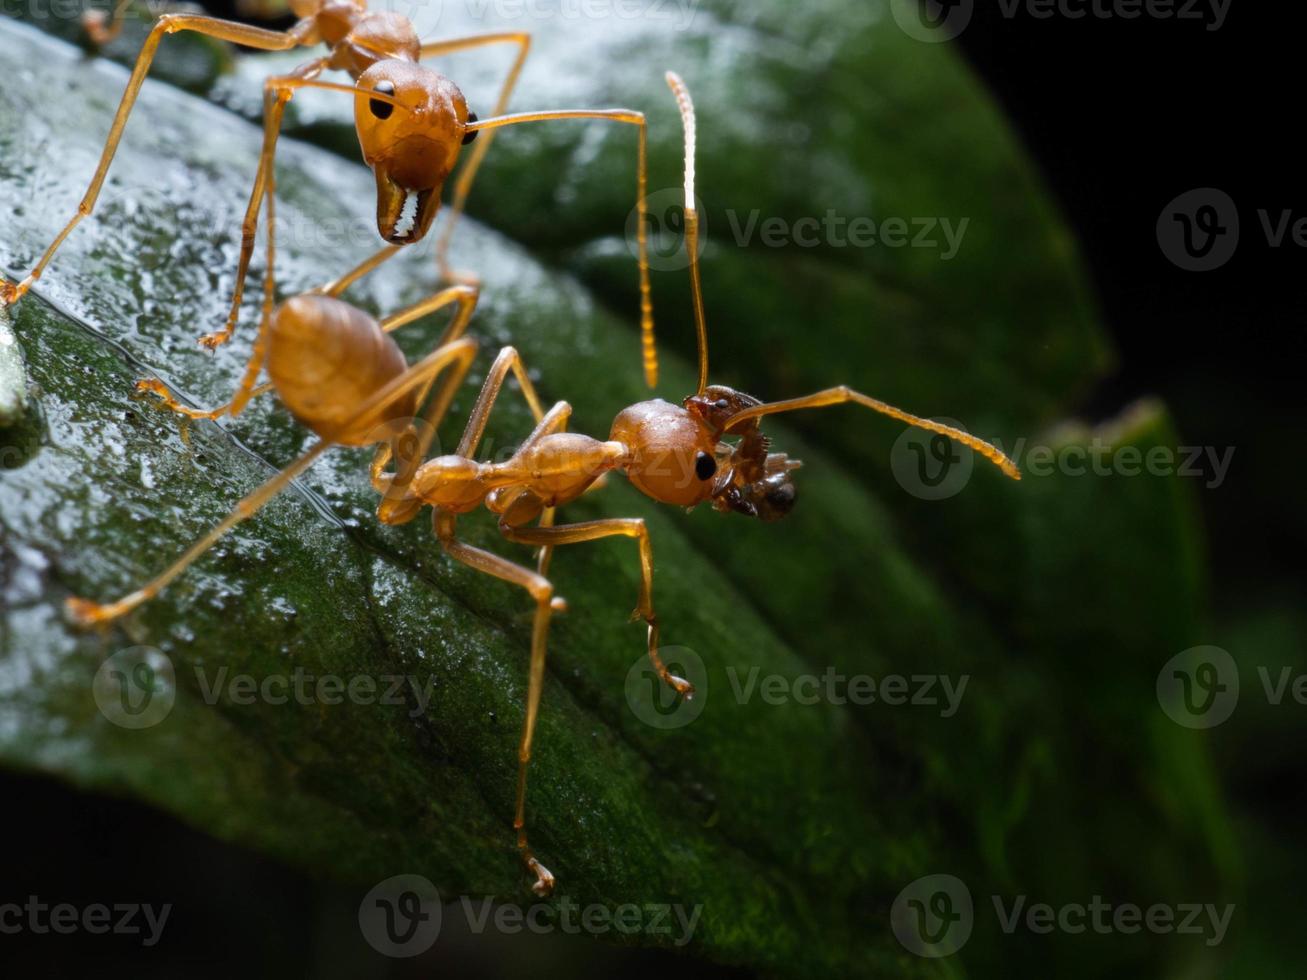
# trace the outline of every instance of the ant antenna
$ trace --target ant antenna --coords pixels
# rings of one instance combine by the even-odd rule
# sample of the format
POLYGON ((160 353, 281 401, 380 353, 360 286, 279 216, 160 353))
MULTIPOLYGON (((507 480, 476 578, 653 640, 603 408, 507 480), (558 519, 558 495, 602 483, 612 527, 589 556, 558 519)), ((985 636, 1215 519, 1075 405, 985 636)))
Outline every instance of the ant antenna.
MULTIPOLYGON (((702 394, 708 383, 708 361, 706 323, 698 262, 699 248, 699 218, 695 204, 694 182, 695 176, 696 121, 693 103, 684 82, 675 72, 667 71, 665 78, 677 101, 683 123, 685 153, 684 170, 684 207, 686 240, 697 340, 699 377, 697 394, 702 394)), ((645 353, 646 361, 657 359, 653 349, 653 337, 648 336, 645 353)))
POLYGON ((382 92, 375 89, 360 88, 354 85, 331 82, 314 79, 296 78, 292 77, 284 80, 284 88, 288 90, 299 88, 316 88, 340 92, 352 95, 367 95, 370 99, 387 103, 399 108, 406 112, 411 112, 412 108, 401 101, 391 93, 382 92))

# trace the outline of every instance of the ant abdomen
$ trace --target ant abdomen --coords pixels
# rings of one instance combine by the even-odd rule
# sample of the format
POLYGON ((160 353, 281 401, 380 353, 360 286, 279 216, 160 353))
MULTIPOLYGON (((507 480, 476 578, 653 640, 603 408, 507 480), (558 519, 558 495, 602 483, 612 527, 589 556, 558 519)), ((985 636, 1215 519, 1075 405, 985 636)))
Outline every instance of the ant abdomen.
POLYGON ((365 419, 356 419, 358 407, 386 384, 407 371, 406 359, 394 340, 383 331, 375 319, 347 303, 329 296, 301 295, 287 300, 274 312, 268 335, 267 371, 285 405, 298 420, 319 434, 334 433, 348 425, 348 430, 333 437, 345 445, 366 445, 380 440, 378 431, 385 423, 408 419, 416 413, 415 396, 412 392, 365 419))

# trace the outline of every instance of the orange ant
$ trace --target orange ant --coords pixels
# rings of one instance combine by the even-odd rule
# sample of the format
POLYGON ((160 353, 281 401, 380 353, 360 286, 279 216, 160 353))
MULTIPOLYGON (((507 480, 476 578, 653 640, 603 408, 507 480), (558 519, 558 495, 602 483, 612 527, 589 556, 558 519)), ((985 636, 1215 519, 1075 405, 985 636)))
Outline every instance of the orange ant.
MULTIPOLYGON (((471 281, 450 273, 446 259, 450 236, 496 129, 528 122, 565 119, 601 119, 638 126, 637 169, 638 246, 642 328, 645 338, 646 376, 651 388, 656 382, 656 362, 652 359, 653 331, 645 224, 646 122, 643 113, 627 109, 567 109, 504 114, 531 45, 528 32, 503 32, 421 43, 409 19, 395 12, 368 11, 367 0, 290 0, 291 9, 300 20, 283 32, 187 13, 166 13, 157 20, 138 56, 90 184, 76 211, 26 277, 16 285, 0 280, 0 307, 18 301, 41 275, 67 236, 94 207, 131 111, 163 37, 186 30, 250 48, 276 52, 325 43, 329 51, 283 75, 264 80, 264 136, 259 165, 242 225, 242 242, 233 299, 224 328, 199 339, 210 350, 230 340, 239 316, 262 201, 272 187, 275 150, 285 108, 297 88, 314 87, 353 94, 356 129, 363 158, 376 178, 378 233, 389 244, 342 279, 317 291, 332 295, 427 234, 439 209, 441 192, 464 147, 485 131, 456 180, 449 217, 435 251, 443 280, 471 281), (420 62, 431 57, 496 44, 514 44, 518 50, 502 86, 491 118, 477 119, 454 82, 420 62), (344 70, 354 80, 351 86, 318 79, 327 70, 344 70)), ((94 41, 103 42, 115 37, 131 0, 120 0, 108 25, 101 16, 88 19, 85 26, 94 41)), ((271 257, 266 275, 272 277, 271 257)))
POLYGON ((548 896, 555 879, 529 848, 525 824, 526 780, 543 685, 547 634, 553 612, 566 608, 546 574, 553 547, 618 536, 636 539, 642 576, 634 616, 647 624, 647 653, 660 677, 684 698, 693 696, 691 683, 670 673, 659 656, 659 626, 652 600, 653 556, 645 522, 638 518, 601 519, 555 526, 554 509, 576 500, 608 472, 621 470, 640 491, 657 501, 689 508, 701 503, 770 521, 789 514, 797 499, 791 475, 800 462, 771 451, 758 423, 764 415, 852 402, 967 445, 1019 480, 1017 466, 994 446, 957 429, 909 414, 842 386, 800 398, 768 403, 729 388, 708 385, 706 332, 698 266, 698 216, 693 206, 695 120, 690 96, 678 76, 668 72, 667 81, 677 98, 684 126, 686 231, 698 348, 699 388, 680 405, 650 399, 619 412, 605 441, 566 431, 572 407, 562 400, 545 412, 515 348, 503 347, 491 367, 454 453, 423 461, 423 455, 477 349, 474 340, 457 336, 471 308, 463 308, 443 343, 409 369, 388 332, 432 310, 435 297, 379 323, 337 298, 310 294, 293 298, 274 311, 266 298, 264 329, 272 384, 293 413, 322 438, 311 449, 239 503, 234 511, 149 584, 108 605, 69 598, 67 611, 78 624, 103 623, 124 615, 159 592, 235 524, 253 515, 330 446, 380 443, 371 471, 373 485, 382 495, 377 518, 390 525, 407 522, 424 506, 433 506, 434 531, 443 549, 458 562, 524 588, 535 602, 527 700, 521 737, 514 823, 520 853, 535 877, 534 893, 548 896), (492 408, 511 369, 537 422, 534 430, 506 462, 480 462, 475 456, 492 408), (541 549, 534 570, 457 539, 456 518, 484 506, 496 516, 504 539, 541 549), (411 417, 441 375, 421 432, 411 417))

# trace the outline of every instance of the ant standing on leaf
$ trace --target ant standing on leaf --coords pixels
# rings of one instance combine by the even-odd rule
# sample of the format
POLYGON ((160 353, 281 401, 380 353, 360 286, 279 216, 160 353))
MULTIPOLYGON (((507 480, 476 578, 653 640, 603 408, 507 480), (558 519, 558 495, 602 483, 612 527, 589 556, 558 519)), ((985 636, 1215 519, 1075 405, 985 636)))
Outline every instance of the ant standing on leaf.
POLYGON ((553 547, 618 536, 636 539, 640 565, 640 587, 633 617, 646 623, 647 652, 661 679, 686 698, 694 695, 691 684, 667 670, 659 655, 659 625, 652 599, 653 554, 645 522, 638 518, 610 518, 554 526, 554 510, 579 498, 605 473, 622 471, 639 490, 656 501, 688 508, 702 503, 770 521, 787 515, 797 500, 791 475, 800 463, 770 449, 758 425, 764 415, 853 402, 966 445, 1018 479, 1017 467, 994 446, 964 432, 910 414, 842 386, 804 397, 768 403, 723 386, 709 386, 706 332, 698 266, 698 217, 693 207, 695 121, 692 103, 680 78, 667 73, 682 114, 685 136, 686 231, 698 348, 699 385, 681 406, 655 399, 630 406, 618 414, 605 441, 566 430, 572 407, 562 400, 545 412, 515 348, 503 347, 491 367, 454 453, 423 461, 423 455, 476 351, 475 341, 461 336, 447 341, 410 368, 387 332, 428 312, 434 298, 380 323, 335 298, 309 294, 293 298, 274 311, 266 304, 263 329, 272 384, 292 412, 322 438, 306 453, 239 503, 233 512, 154 580, 107 606, 76 598, 67 600, 68 613, 78 624, 108 623, 156 595, 236 523, 250 517, 332 445, 380 444, 371 472, 373 485, 382 495, 377 517, 385 523, 402 524, 430 505, 439 544, 454 560, 523 588, 535 603, 525 715, 519 746, 514 824, 521 856, 535 876, 534 893, 548 896, 556 881, 529 846, 524 822, 527 776, 543 685, 547 636, 552 613, 565 608, 546 575, 553 547), (509 370, 513 372, 538 423, 512 457, 502 462, 479 462, 475 453, 509 370), (496 516, 504 539, 541 549, 533 569, 458 540, 456 519, 483 506, 496 516), (411 419, 434 388, 421 430, 411 419))
MULTIPOLYGON (((185 30, 267 52, 324 44, 328 53, 304 63, 286 75, 267 78, 264 87, 264 136, 261 156, 242 227, 242 243, 233 298, 225 327, 199 339, 210 350, 230 340, 238 319, 263 199, 273 200, 275 149, 286 105, 298 88, 314 87, 352 94, 361 153, 376 178, 378 233, 389 244, 346 275, 314 292, 336 297, 353 282, 429 232, 440 205, 440 195, 464 147, 484 132, 456 180, 449 217, 436 250, 441 279, 472 284, 470 277, 451 275, 446 261, 449 240, 495 129, 522 123, 564 119, 600 119, 638 126, 637 175, 638 241, 642 328, 646 351, 652 349, 653 328, 645 231, 646 125, 644 114, 629 109, 567 109, 504 114, 529 49, 531 36, 524 32, 493 33, 422 44, 408 18, 397 13, 367 10, 366 0, 289 0, 298 21, 284 33, 189 13, 166 13, 158 19, 138 55, 92 180, 77 210, 26 277, 16 285, 0 280, 0 306, 14 304, 37 281, 69 233, 93 210, 132 109, 163 37, 185 30), (421 63, 435 56, 497 44, 514 44, 518 49, 490 118, 478 119, 453 81, 421 63), (346 71, 354 85, 323 81, 318 77, 328 70, 346 71)), ((130 0, 120 0, 109 25, 94 17, 85 23, 94 41, 106 41, 115 36, 130 0)), ((266 279, 273 278, 271 217, 266 279)), ((150 381, 144 387, 160 391, 162 383, 150 381)), ((651 388, 657 375, 646 373, 651 388)))

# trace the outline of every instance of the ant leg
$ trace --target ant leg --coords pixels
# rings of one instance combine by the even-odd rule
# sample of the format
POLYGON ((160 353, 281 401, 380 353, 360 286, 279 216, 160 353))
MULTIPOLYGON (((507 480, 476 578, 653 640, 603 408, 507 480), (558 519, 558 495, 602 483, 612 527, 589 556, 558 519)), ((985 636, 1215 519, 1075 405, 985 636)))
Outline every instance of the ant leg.
POLYGON ((876 399, 841 385, 802 397, 753 406, 733 415, 725 424, 724 431, 727 435, 740 423, 768 415, 804 409, 825 407, 853 402, 920 429, 945 435, 978 453, 1000 468, 1004 474, 1015 480, 1021 480, 1020 471, 1012 460, 994 445, 953 427, 916 416, 876 399))
MULTIPOLYGON (((162 380, 156 377, 138 380, 135 385, 136 392, 152 394, 158 398, 160 406, 180 415, 196 420, 215 420, 226 415, 234 416, 239 414, 239 410, 232 410, 237 398, 217 408, 209 410, 195 409, 180 403, 172 394, 162 380)), ((252 388, 242 401, 241 408, 250 400, 263 394, 272 389, 271 381, 252 388)))
MULTIPOLYGON (((527 440, 537 438, 545 418, 538 396, 517 350, 507 345, 498 354, 487 375, 486 379, 470 413, 461 439, 455 451, 457 455, 471 458, 484 433, 490 413, 510 369, 518 380, 524 398, 537 422, 537 428, 527 440)), ((565 412, 570 415, 570 406, 561 401, 551 412, 565 412)))
POLYGON ((276 32, 204 16, 184 14, 166 14, 157 21, 141 50, 114 118, 98 166, 76 212, 54 239, 30 273, 16 285, 0 281, 0 306, 11 305, 24 295, 40 277, 63 242, 81 220, 92 212, 115 154, 127 121, 163 36, 183 31, 192 31, 247 47, 270 51, 289 50, 303 43, 306 27, 298 25, 287 32, 276 32))
MULTIPOLYGON (((293 89, 309 83, 326 67, 326 59, 319 59, 303 66, 292 75, 269 77, 264 84, 264 133, 259 163, 242 225, 241 247, 230 310, 223 328, 216 332, 204 335, 199 340, 200 345, 212 351, 232 338, 239 317, 247 275, 254 248, 260 210, 265 197, 271 204, 272 196, 268 188, 275 182, 274 168, 275 152, 285 109, 293 94, 293 89)), ((271 276, 273 268, 273 231, 270 220, 268 235, 269 251, 265 276, 271 276)))
MULTIPOLYGON (((422 46, 418 59, 499 43, 510 43, 518 45, 518 51, 501 87, 500 93, 491 115, 500 116, 504 114, 528 54, 532 36, 526 32, 502 32, 428 43, 422 46)), ((454 277, 448 266, 447 257, 450 242, 454 228, 465 207, 465 203, 476 175, 489 148, 492 134, 488 134, 473 149, 457 178, 446 222, 436 246, 436 258, 439 274, 446 282, 454 277)))
MULTIPOLYGON (((453 303, 457 304, 456 312, 437 345, 442 346, 453 342, 464 334, 479 298, 479 288, 471 285, 457 285, 443 289, 416 303, 381 320, 380 325, 383 331, 388 333, 396 331, 405 326, 453 303)), ((433 400, 423 419, 428 422, 432 434, 445 416, 457 386, 462 380, 461 376, 452 386, 446 385, 444 391, 433 400)), ((422 403, 428 394, 429 388, 419 392, 418 403, 422 403)), ((420 455, 424 455, 429 441, 429 437, 420 450, 420 455)))
POLYGON ((267 235, 267 264, 264 281, 264 293, 260 329, 249 360, 235 394, 229 402, 215 409, 207 410, 192 409, 179 403, 159 378, 151 378, 138 381, 135 387, 138 392, 150 392, 160 398, 163 406, 188 418, 215 420, 225 415, 236 417, 250 400, 273 388, 270 381, 255 388, 255 383, 263 365, 275 298, 275 177, 270 170, 265 186, 268 210, 267 235))
POLYGON ((83 626, 111 621, 128 613, 160 592, 236 524, 254 515, 337 441, 337 436, 392 404, 412 389, 423 385, 452 362, 469 363, 477 347, 472 340, 465 338, 439 348, 363 401, 352 418, 333 434, 322 435, 319 441, 288 466, 240 501, 232 512, 198 540, 176 561, 144 586, 109 604, 100 604, 76 597, 66 600, 66 613, 75 624, 83 626))
POLYGON ((685 697, 692 697, 695 689, 688 681, 673 674, 667 669, 659 654, 659 628, 652 601, 652 586, 653 564, 651 543, 644 520, 639 518, 623 519, 618 518, 589 521, 553 527, 512 527, 501 522, 500 529, 506 539, 524 544, 548 547, 585 542, 618 535, 636 538, 638 542, 641 568, 641 583, 638 602, 631 619, 643 619, 647 625, 647 651, 653 666, 662 680, 685 697))
POLYGON ((533 624, 527 700, 518 753, 518 773, 514 819, 518 848, 526 865, 537 877, 532 889, 537 896, 546 897, 553 891, 555 877, 534 855, 529 846, 525 822, 525 801, 527 777, 543 685, 548 630, 551 618, 553 588, 547 577, 492 553, 458 541, 454 536, 455 515, 438 509, 435 514, 435 530, 443 550, 453 559, 469 567, 524 588, 536 602, 533 624))
POLYGON ((650 388, 657 386, 658 371, 648 262, 646 193, 647 185, 647 128, 644 113, 625 109, 566 109, 518 113, 480 120, 467 126, 468 131, 492 130, 521 123, 571 119, 599 119, 635 125, 638 129, 637 174, 637 243, 639 278, 643 369, 646 381, 650 388))
POLYGON ((103 47, 117 38, 121 32, 127 9, 131 6, 133 0, 120 0, 107 18, 102 10, 85 10, 81 18, 82 25, 92 43, 98 47, 103 47))
POLYGON ((351 285, 380 266, 400 252, 405 247, 401 245, 387 245, 355 268, 339 278, 314 289, 309 292, 334 297, 338 297, 351 285))
MULTIPOLYGON (((370 468, 372 486, 384 497, 378 507, 378 519, 387 524, 406 523, 425 503, 407 492, 407 488, 418 468, 424 460, 451 403, 471 364, 470 357, 444 376, 434 394, 426 401, 438 376, 434 375, 418 392, 415 403, 428 405, 413 425, 379 445, 370 468), (385 472, 385 467, 394 457, 396 461, 394 472, 385 472)), ((382 320, 380 324, 383 331, 392 332, 452 303, 458 303, 458 309, 438 345, 442 347, 461 339, 479 297, 479 289, 468 284, 445 288, 421 301, 382 320)))

